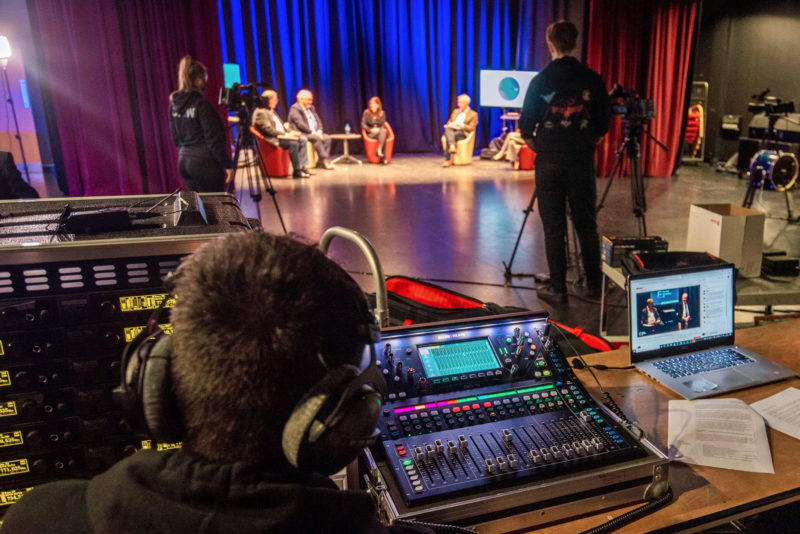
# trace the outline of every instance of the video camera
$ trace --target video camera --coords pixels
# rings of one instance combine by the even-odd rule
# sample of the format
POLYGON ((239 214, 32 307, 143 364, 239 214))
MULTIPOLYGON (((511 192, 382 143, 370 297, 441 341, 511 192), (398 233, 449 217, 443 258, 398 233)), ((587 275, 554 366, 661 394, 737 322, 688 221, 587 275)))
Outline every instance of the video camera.
POLYGON ((612 101, 612 113, 621 116, 622 119, 629 122, 638 122, 643 123, 655 118, 654 100, 640 97, 635 90, 624 88, 618 84, 614 84, 608 96, 612 101))
POLYGON ((260 93, 259 88, 267 85, 258 81, 243 85, 244 84, 234 83, 231 88, 222 87, 220 90, 219 100, 219 104, 225 107, 230 111, 234 112, 241 119, 245 119, 250 117, 254 109, 259 107, 268 108, 267 100, 260 93))
POLYGON ((748 103, 748 111, 755 114, 763 113, 767 115, 777 115, 795 112, 795 106, 794 101, 783 102, 781 98, 774 96, 768 96, 770 89, 768 88, 760 94, 752 96, 753 101, 748 103))

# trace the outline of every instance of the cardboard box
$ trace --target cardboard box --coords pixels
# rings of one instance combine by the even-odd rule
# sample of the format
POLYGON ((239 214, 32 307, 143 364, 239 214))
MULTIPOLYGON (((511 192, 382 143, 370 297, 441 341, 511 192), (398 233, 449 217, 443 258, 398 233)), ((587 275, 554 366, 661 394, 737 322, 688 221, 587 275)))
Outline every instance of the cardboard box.
POLYGON ((758 277, 761 271, 763 237, 765 221, 765 214, 754 210, 730 204, 704 204, 691 206, 689 220, 686 249, 690 251, 705 251, 736 265, 740 275, 746 277, 758 277))

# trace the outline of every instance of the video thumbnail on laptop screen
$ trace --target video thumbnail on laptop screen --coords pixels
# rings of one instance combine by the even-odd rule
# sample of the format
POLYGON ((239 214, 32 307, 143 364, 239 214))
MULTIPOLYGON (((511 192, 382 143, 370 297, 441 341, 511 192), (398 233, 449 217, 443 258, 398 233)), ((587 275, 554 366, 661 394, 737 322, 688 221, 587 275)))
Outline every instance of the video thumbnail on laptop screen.
POLYGON ((694 285, 686 287, 674 287, 642 292, 636 295, 637 299, 638 324, 637 331, 638 337, 673 331, 693 329, 701 327, 700 300, 700 285, 694 285))

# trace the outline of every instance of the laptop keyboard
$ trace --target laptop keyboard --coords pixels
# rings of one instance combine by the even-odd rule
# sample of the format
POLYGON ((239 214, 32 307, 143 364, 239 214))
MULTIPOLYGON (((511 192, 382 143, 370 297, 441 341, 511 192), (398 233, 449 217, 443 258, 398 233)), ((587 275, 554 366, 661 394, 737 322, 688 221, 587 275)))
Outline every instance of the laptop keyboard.
POLYGON ((721 369, 752 363, 757 361, 732 349, 726 348, 697 353, 677 356, 653 362, 655 367, 673 378, 679 378, 721 369))

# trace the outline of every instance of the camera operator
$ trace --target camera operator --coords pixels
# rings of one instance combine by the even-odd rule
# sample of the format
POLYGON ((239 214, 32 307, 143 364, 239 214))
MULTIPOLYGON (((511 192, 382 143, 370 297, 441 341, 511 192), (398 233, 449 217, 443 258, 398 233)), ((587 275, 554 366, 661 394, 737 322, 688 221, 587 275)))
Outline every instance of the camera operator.
POLYGON ((207 70, 203 64, 186 55, 181 59, 178 69, 178 90, 170 94, 170 130, 174 144, 179 148, 179 172, 185 183, 186 189, 199 192, 220 192, 225 190, 225 184, 230 180, 233 163, 227 151, 225 131, 222 121, 213 106, 203 98, 207 77, 207 70))
MULTIPOLYGON (((320 470, 334 471, 357 455, 359 438, 373 431, 380 403, 370 412, 375 399, 367 393, 365 407, 341 413, 342 421, 319 423, 320 402, 326 405, 345 404, 341 383, 357 381, 364 346, 374 340, 369 332, 376 327, 361 289, 349 275, 314 246, 262 232, 232 234, 206 245, 183 261, 174 280, 176 303, 170 315, 174 335, 160 339, 147 360, 160 357, 167 362, 162 380, 148 370, 141 381, 141 391, 159 394, 150 404, 155 423, 163 426, 174 416, 183 430, 183 448, 177 451, 140 450, 91 480, 66 480, 38 486, 23 496, 7 513, 0 532, 52 534, 151 533, 256 534, 317 533, 432 534, 426 526, 387 527, 378 522, 372 499, 363 491, 340 491, 320 470), (308 446, 314 432, 322 444, 311 454, 288 446, 295 434, 308 446)), ((359 391, 375 391, 363 384, 359 391)), ((148 427, 154 422, 145 414, 148 427)))
POLYGON ((608 130, 610 119, 610 103, 605 86, 599 75, 573 56, 578 34, 577 28, 570 22, 562 20, 553 23, 547 28, 546 39, 553 61, 532 80, 526 94, 519 123, 521 134, 529 146, 536 151, 536 193, 545 236, 545 246, 550 275, 550 285, 537 291, 538 298, 560 304, 567 301, 566 280, 566 202, 569 201, 573 223, 580 243, 586 278, 586 297, 599 299, 601 282, 600 253, 595 210, 596 194, 594 163, 595 146, 608 130))

